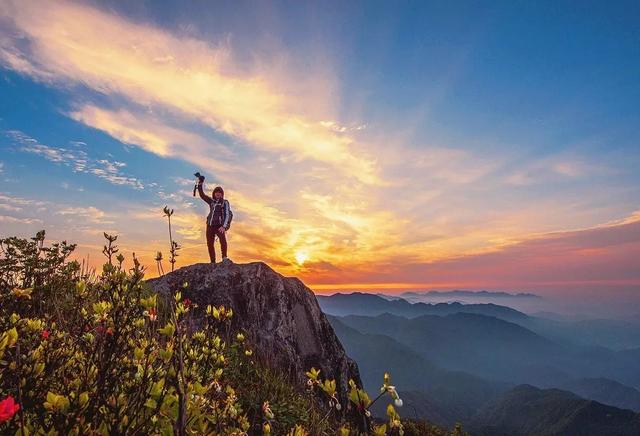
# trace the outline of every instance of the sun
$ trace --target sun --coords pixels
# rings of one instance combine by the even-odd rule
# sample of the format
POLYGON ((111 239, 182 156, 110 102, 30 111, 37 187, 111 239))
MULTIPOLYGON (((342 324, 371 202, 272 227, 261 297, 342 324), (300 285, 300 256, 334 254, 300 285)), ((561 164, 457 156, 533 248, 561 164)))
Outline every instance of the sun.
POLYGON ((300 265, 303 265, 306 260, 308 260, 308 253, 304 250, 297 250, 294 255, 297 263, 300 265))

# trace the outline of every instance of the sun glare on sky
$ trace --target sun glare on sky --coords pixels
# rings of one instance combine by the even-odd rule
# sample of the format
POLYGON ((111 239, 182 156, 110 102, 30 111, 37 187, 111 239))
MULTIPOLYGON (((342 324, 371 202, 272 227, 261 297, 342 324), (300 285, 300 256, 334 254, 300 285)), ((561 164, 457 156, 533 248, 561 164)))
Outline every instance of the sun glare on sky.
POLYGON ((181 248, 178 266, 209 261, 204 222, 210 207, 193 193, 194 171, 206 175, 205 192, 221 185, 235 217, 228 235, 228 257, 237 263, 262 261, 316 289, 500 289, 523 292, 586 292, 640 296, 640 109, 638 0, 620 8, 601 1, 579 9, 571 2, 502 2, 498 5, 430 1, 408 2, 326 1, 326 9, 309 2, 222 2, 165 1, 161 2, 0 0, 0 237, 29 237, 44 229, 48 240, 77 243, 77 260, 89 257, 92 267, 102 269, 103 232, 119 235, 120 253, 134 253, 144 266, 154 265, 158 250, 167 256, 167 223, 161 211, 166 206, 176 211, 170 225, 181 248))
POLYGON ((297 252, 296 250, 295 257, 296 261, 299 265, 303 265, 308 258, 309 258, 308 253, 307 251, 303 250, 298 250, 297 252))

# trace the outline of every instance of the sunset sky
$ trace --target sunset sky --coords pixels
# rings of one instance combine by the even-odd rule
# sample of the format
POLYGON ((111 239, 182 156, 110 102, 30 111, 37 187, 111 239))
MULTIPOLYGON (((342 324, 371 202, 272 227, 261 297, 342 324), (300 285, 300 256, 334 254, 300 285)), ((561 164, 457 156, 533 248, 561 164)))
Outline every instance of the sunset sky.
POLYGON ((182 246, 177 266, 208 261, 203 232, 208 206, 192 194, 194 171, 205 173, 207 192, 220 183, 235 214, 229 238, 229 256, 236 262, 263 260, 285 275, 297 275, 314 290, 355 289, 391 292, 409 289, 489 289, 570 295, 610 295, 640 301, 640 2, 486 2, 342 2, 45 2, 0 0, 0 236, 29 236, 45 228, 49 239, 77 242, 77 255, 101 265, 102 231, 118 234, 122 252, 134 252, 155 276, 154 255, 160 249, 167 258, 168 234, 162 207, 173 207, 176 238, 182 246))

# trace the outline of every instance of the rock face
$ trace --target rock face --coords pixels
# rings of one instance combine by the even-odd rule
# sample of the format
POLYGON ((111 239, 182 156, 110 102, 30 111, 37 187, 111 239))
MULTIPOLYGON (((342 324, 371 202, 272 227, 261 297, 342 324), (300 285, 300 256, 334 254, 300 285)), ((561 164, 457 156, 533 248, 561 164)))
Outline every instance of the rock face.
POLYGON ((358 385, 362 386, 356 362, 347 356, 343 347, 320 307, 313 292, 299 279, 280 275, 262 261, 244 264, 218 264, 200 263, 181 268, 164 276, 146 281, 154 291, 166 295, 172 291, 180 289, 183 295, 202 307, 209 305, 231 307, 234 312, 232 319, 232 330, 243 329, 247 338, 253 345, 255 354, 264 361, 286 373, 302 387, 306 384, 305 372, 314 367, 321 370, 321 377, 335 378, 340 402, 347 405, 348 379, 352 378, 358 385), (182 289, 183 282, 188 282, 188 289, 182 289))

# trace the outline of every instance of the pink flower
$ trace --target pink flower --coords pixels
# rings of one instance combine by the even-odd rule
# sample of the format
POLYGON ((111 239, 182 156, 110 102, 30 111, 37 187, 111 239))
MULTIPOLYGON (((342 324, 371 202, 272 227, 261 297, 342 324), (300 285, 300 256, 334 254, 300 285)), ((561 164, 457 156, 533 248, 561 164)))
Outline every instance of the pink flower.
POLYGON ((46 340, 47 339, 49 338, 50 334, 51 333, 47 330, 43 330, 41 333, 42 338, 46 340))
POLYGON ((8 397, 1 401, 0 402, 0 423, 5 422, 10 420, 20 408, 19 404, 16 404, 14 399, 12 396, 8 396, 8 397))

